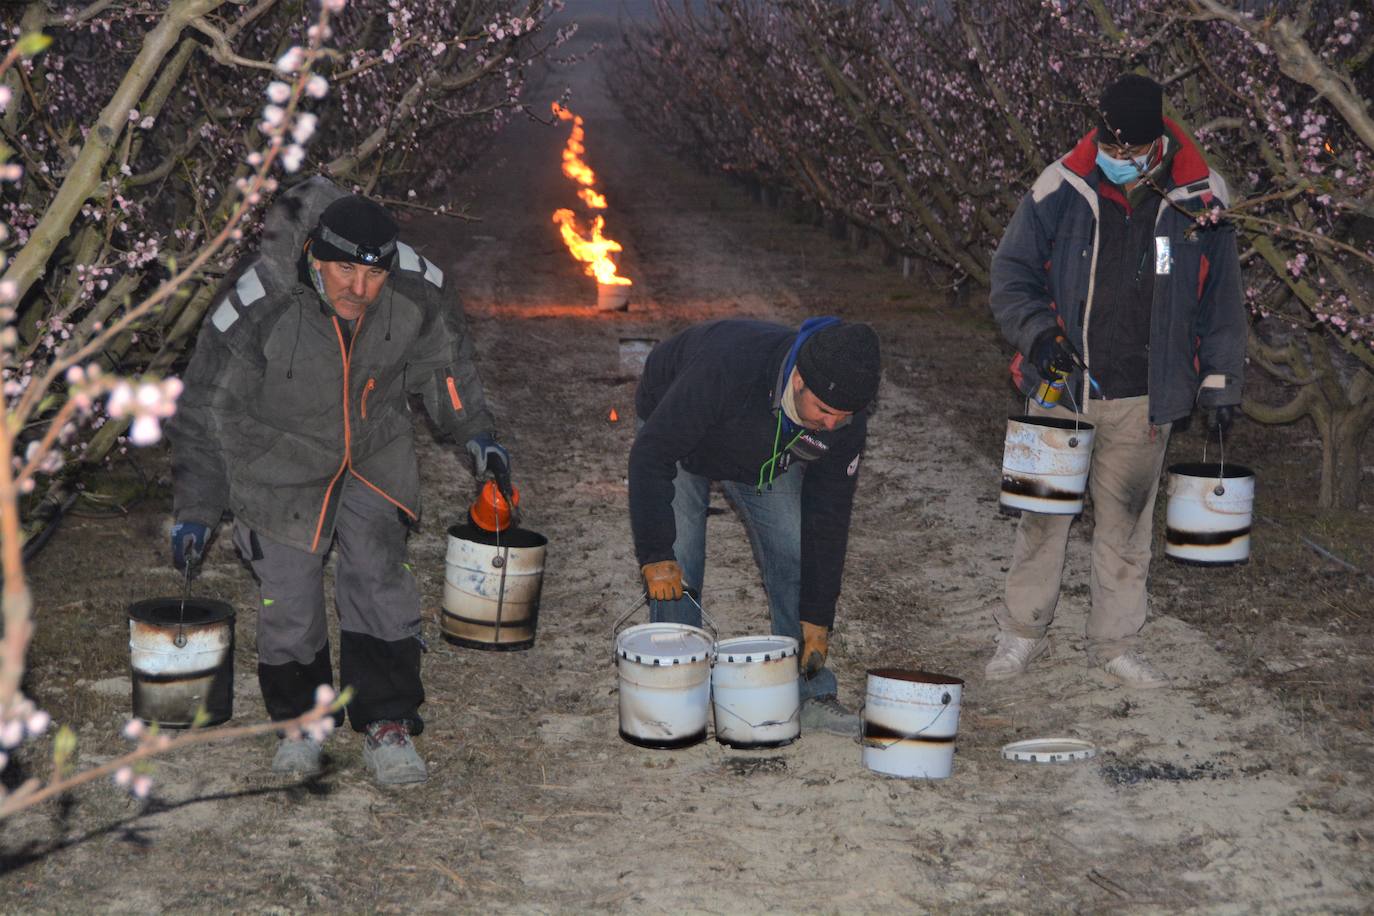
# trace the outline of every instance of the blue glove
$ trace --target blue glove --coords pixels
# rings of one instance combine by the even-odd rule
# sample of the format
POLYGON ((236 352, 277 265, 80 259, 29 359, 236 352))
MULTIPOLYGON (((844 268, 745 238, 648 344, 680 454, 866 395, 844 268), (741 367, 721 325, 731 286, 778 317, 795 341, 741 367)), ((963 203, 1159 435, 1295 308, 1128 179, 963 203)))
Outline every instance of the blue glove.
POLYGON ((466 444, 467 451, 472 456, 474 476, 480 480, 489 473, 495 480, 503 495, 510 499, 512 491, 510 456, 506 449, 496 441, 491 433, 482 433, 469 440, 466 444))
POLYGON ((196 522, 176 522, 171 531, 173 564, 178 571, 185 571, 189 562, 193 568, 201 562, 210 531, 209 526, 196 522))

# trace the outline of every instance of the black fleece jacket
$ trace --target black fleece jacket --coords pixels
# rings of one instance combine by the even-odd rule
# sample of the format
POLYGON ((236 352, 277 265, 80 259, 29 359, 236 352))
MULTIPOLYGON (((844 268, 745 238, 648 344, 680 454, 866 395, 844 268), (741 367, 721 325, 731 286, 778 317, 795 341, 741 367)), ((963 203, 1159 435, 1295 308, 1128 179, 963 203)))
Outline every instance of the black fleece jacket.
MULTIPOLYGON (((762 321, 730 319, 696 325, 660 343, 649 355, 636 394, 636 412, 643 423, 631 451, 629 465, 630 514, 637 555, 640 565, 674 558, 675 525, 672 504, 677 463, 701 477, 757 485, 760 467, 773 455, 782 383, 780 372, 797 332, 791 328, 762 321)), ((803 621, 829 627, 833 622, 841 582, 859 461, 866 439, 867 415, 861 411, 845 426, 830 432, 807 432, 790 450, 783 473, 798 473, 803 462, 800 615, 803 621)), ((784 428, 782 445, 791 438, 784 428)))

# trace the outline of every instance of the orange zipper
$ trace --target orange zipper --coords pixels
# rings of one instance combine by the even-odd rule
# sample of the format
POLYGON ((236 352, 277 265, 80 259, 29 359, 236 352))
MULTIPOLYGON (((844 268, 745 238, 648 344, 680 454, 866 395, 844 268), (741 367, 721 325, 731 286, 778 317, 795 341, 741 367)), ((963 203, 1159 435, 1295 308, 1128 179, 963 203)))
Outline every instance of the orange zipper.
POLYGON ((343 380, 342 391, 345 453, 340 467, 330 482, 323 501, 310 551, 317 549, 323 530, 323 525, 333 489, 346 470, 351 466, 351 428, 349 416, 350 410, 348 399, 349 391, 349 374, 352 345, 361 329, 362 317, 360 316, 354 328, 354 332, 349 342, 345 344, 338 317, 331 318, 335 328, 343 362, 343 380))
POLYGON ((368 394, 376 387, 376 381, 374 377, 370 377, 366 383, 361 398, 360 413, 361 419, 366 419, 367 415, 366 411, 368 394))

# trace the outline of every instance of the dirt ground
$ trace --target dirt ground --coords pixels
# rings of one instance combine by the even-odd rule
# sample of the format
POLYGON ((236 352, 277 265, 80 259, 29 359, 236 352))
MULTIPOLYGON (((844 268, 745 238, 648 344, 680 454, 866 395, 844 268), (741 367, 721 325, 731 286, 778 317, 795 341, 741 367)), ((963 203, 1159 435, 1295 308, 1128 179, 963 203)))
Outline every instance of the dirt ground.
MULTIPOLYGON (((1315 444, 1302 429, 1270 431, 1243 423, 1233 447, 1260 475, 1252 563, 1228 570, 1172 566, 1158 548, 1144 648, 1177 678, 1176 690, 1139 693, 1116 686, 1083 662, 1090 512, 1075 529, 1051 657, 1014 684, 987 684, 981 676, 1015 523, 996 510, 1002 429, 1016 405, 1004 383, 1005 350, 978 300, 958 305, 924 276, 906 280, 877 256, 752 200, 745 189, 682 165, 624 122, 605 89, 596 57, 549 75, 533 108, 541 113, 566 83, 610 204, 607 231, 627 244, 622 270, 636 280, 629 312, 596 313, 595 288, 563 252, 549 214, 576 201, 557 164, 566 129, 520 122, 452 195, 470 201, 480 223, 412 217, 403 232, 463 289, 487 387, 513 457, 527 525, 550 538, 537 645, 527 652, 487 653, 450 646, 437 633, 448 525, 461 517, 475 487, 457 454, 420 431, 427 522, 410 544, 426 607, 426 732, 418 743, 432 774, 424 786, 384 791, 368 781, 352 731, 330 739, 328 772, 302 783, 270 775, 271 739, 190 750, 156 762, 153 798, 140 804, 106 783, 5 823, 0 838, 0 912, 632 911, 717 912, 1065 911, 1356 912, 1374 908, 1370 580, 1313 553, 1303 536, 1370 571, 1371 513, 1314 513, 1315 444), (711 741, 680 751, 644 751, 619 740, 611 623, 640 593, 627 518, 626 459, 632 436, 633 375, 620 362, 621 338, 660 337, 708 316, 761 316, 793 324, 822 312, 872 321, 884 340, 885 377, 861 480, 832 658, 846 702, 861 703, 867 668, 897 664, 966 678, 953 778, 937 782, 885 779, 863 768, 857 742, 813 733, 778 751, 735 752, 711 741), (1010 764, 998 752, 1007 741, 1044 736, 1084 737, 1101 748, 1096 760, 1064 765, 1010 764)), ((129 705, 126 605, 179 590, 166 558, 167 491, 157 487, 125 517, 74 516, 34 564, 40 630, 28 690, 81 736, 82 765, 117 754, 129 705)), ((725 637, 767 632, 767 607, 739 522, 722 501, 710 521, 707 602, 725 637)), ((238 608, 235 721, 265 717, 254 674, 254 585, 222 533, 195 591, 238 608)), ((140 453, 139 474, 165 480, 165 455, 140 453)), ((1196 459, 1196 434, 1172 443, 1172 460, 1196 459)), ((41 766, 43 744, 11 770, 41 766)), ((139 479, 123 464, 104 486, 139 479)), ((608 34, 585 29, 575 51, 608 34)))

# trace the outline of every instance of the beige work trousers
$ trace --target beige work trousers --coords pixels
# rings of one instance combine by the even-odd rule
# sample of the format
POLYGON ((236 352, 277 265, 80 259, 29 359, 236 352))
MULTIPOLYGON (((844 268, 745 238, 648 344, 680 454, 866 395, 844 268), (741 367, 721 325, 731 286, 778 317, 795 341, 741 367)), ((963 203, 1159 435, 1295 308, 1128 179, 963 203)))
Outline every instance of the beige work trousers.
MULTIPOLYGON (((1087 413, 1076 415, 1096 428, 1088 482, 1093 512, 1090 584, 1091 606, 1086 628, 1089 663, 1097 666, 1133 648, 1147 617, 1146 586, 1152 550, 1153 511, 1171 424, 1152 426, 1149 420, 1147 396, 1110 400, 1091 400, 1087 413)), ((1053 619, 1060 591, 1067 543, 1074 516, 1023 512, 1017 527, 1013 556, 1006 581, 1005 604, 994 613, 1001 630, 1019 637, 1037 639, 1045 635, 1053 619)), ((1066 406, 1045 409, 1031 403, 1030 414, 1070 419, 1076 414, 1066 406)))

